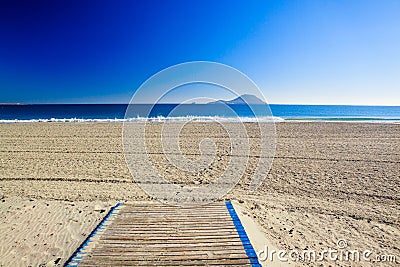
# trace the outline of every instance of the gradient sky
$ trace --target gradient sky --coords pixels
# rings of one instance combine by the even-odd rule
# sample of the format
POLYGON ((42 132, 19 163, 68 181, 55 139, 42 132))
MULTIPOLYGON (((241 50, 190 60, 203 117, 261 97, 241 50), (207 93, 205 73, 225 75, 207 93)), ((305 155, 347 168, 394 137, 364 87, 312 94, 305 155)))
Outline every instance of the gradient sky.
POLYGON ((245 73, 258 84, 269 103, 334 104, 400 105, 400 0, 391 0, 273 1, 122 1, 97 1, 68 0, 31 1, 1 0, 0 5, 0 103, 10 102, 29 103, 127 103, 140 84, 157 72, 171 65, 194 60, 216 61, 229 65, 245 73))

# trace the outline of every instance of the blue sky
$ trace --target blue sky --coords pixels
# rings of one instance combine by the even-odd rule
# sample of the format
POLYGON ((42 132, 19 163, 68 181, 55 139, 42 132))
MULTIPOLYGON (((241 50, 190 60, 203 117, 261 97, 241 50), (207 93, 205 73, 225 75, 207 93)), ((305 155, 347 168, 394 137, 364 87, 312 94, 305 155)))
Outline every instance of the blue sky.
MULTIPOLYGON (((157 72, 172 65, 193 60, 215 61, 227 64, 243 72, 256 82, 270 103, 333 104, 400 105, 400 1, 394 0, 370 1, 358 0, 306 1, 131 1, 77 1, 27 1, 5 0, 0 2, 0 102, 39 103, 127 103, 140 84, 157 72)), ((204 94, 219 97, 211 92, 212 87, 205 87, 204 94)))

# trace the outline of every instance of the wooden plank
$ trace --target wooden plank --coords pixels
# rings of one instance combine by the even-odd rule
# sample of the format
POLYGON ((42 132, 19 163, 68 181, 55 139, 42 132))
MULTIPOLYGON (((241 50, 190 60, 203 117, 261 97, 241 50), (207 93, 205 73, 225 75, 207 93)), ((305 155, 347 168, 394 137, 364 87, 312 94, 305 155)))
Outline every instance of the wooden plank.
POLYGON ((232 228, 206 228, 202 229, 194 228, 190 229, 190 228, 183 229, 175 228, 165 228, 161 229, 155 228, 150 230, 142 229, 143 228, 137 229, 124 229, 126 228, 110 229, 106 232, 108 233, 125 234, 156 234, 160 235, 173 233, 175 234, 180 233, 178 234, 193 233, 219 233, 224 234, 225 232, 232 233, 237 233, 235 228, 231 227, 232 228))
POLYGON ((94 251, 98 251, 105 249, 109 251, 113 251, 140 252, 150 252, 154 253, 161 252, 172 252, 170 253, 177 252, 184 252, 186 251, 191 252, 191 251, 200 253, 207 252, 211 251, 217 253, 221 253, 224 251, 238 250, 241 251, 243 250, 243 246, 236 244, 232 244, 226 243, 224 244, 220 244, 217 249, 213 246, 205 244, 198 244, 191 246, 172 246, 174 245, 166 246, 140 246, 136 245, 136 246, 132 245, 124 246, 116 246, 104 244, 95 244, 97 245, 91 249, 94 251))
POLYGON ((98 243, 103 245, 104 246, 111 246, 115 247, 117 246, 134 247, 147 246, 152 247, 150 246, 157 247, 195 247, 200 245, 202 246, 217 247, 223 245, 235 245, 242 246, 242 244, 240 240, 221 240, 213 242, 198 242, 192 243, 188 242, 182 243, 172 243, 150 242, 144 242, 136 243, 132 242, 114 241, 110 241, 104 242, 101 240, 99 240, 98 243))
POLYGON ((219 232, 215 231, 200 231, 202 232, 194 231, 185 232, 183 231, 169 231, 159 232, 155 231, 139 232, 131 232, 111 231, 107 232, 107 236, 124 237, 132 237, 136 236, 145 237, 169 237, 176 236, 185 237, 200 236, 198 237, 207 236, 223 236, 230 235, 239 236, 236 234, 238 233, 233 230, 228 230, 230 231, 223 231, 219 232))
POLYGON ((161 227, 145 228, 140 227, 134 228, 116 227, 111 230, 112 229, 108 230, 112 233, 113 232, 129 233, 129 232, 138 234, 143 233, 161 233, 159 234, 171 232, 175 233, 180 232, 184 233, 187 232, 222 232, 226 231, 227 232, 236 231, 236 230, 233 226, 231 227, 221 227, 220 229, 217 227, 202 227, 197 228, 194 226, 192 227, 188 226, 190 227, 174 228, 161 227))
POLYGON ((196 247, 196 245, 192 245, 195 241, 198 245, 204 246, 208 246, 213 247, 211 246, 226 245, 241 245, 240 240, 235 240, 219 239, 221 240, 202 241, 190 240, 184 241, 186 240, 176 240, 180 243, 172 243, 172 241, 167 244, 159 244, 163 241, 157 240, 149 241, 143 240, 139 240, 135 241, 131 240, 108 240, 98 241, 98 244, 106 246, 111 246, 116 247, 120 246, 133 247, 147 246, 148 247, 184 247, 182 246, 191 247, 196 247), (133 242, 137 242, 133 244, 133 242))
POLYGON ((199 236, 183 237, 178 236, 174 237, 142 237, 138 236, 130 237, 123 237, 107 236, 102 237, 102 242, 113 242, 117 241, 124 242, 142 242, 146 244, 150 243, 159 242, 170 242, 168 243, 177 242, 181 243, 204 242, 210 242, 226 241, 228 242, 238 240, 240 241, 240 238, 237 236, 209 236, 197 237, 199 236))
POLYGON ((129 216, 144 215, 142 214, 155 216, 164 215, 176 215, 195 216, 205 216, 209 214, 211 215, 218 216, 224 216, 229 212, 225 211, 217 211, 189 212, 176 212, 156 211, 135 211, 137 212, 131 211, 133 212, 125 212, 121 215, 126 217, 129 216), (206 214, 204 213, 207 212, 206 214))
POLYGON ((118 223, 118 226, 122 226, 126 227, 138 225, 136 226, 144 226, 151 227, 154 225, 156 226, 161 225, 168 226, 171 228, 175 227, 196 225, 203 226, 212 226, 217 227, 222 225, 226 226, 230 226, 234 227, 235 226, 231 223, 233 222, 225 221, 219 221, 217 225, 215 225, 215 222, 203 221, 186 221, 182 220, 178 222, 173 223, 165 221, 161 221, 155 222, 152 224, 151 222, 129 221, 119 221, 119 220, 115 222, 118 223))
POLYGON ((85 266, 85 263, 90 264, 97 264, 97 266, 105 265, 108 266, 158 266, 166 264, 170 265, 187 266, 202 266, 223 265, 228 266, 230 265, 241 266, 245 264, 249 264, 250 263, 249 259, 231 259, 223 260, 219 259, 213 260, 212 259, 206 260, 181 260, 177 261, 167 260, 160 261, 142 260, 144 261, 139 260, 129 259, 127 260, 114 258, 112 257, 107 257, 99 259, 92 258, 86 257, 79 266, 85 266))
MULTIPOLYGON (((126 224, 131 222, 134 223, 179 223, 181 222, 186 224, 191 223, 199 223, 212 224, 212 222, 210 222, 210 217, 200 218, 186 218, 184 216, 180 217, 164 217, 144 218, 134 218, 124 219, 123 222, 126 224)), ((213 219, 217 220, 222 223, 232 223, 230 219, 224 218, 215 218, 213 219)), ((123 220, 117 220, 118 221, 116 222, 121 221, 123 220)))
POLYGON ((184 211, 186 210, 181 210, 173 209, 175 210, 169 209, 162 209, 150 208, 152 209, 147 208, 147 209, 140 210, 134 209, 125 209, 124 213, 127 214, 205 214, 205 212, 215 214, 223 214, 228 212, 227 210, 223 209, 205 209, 195 210, 195 209, 184 211))
POLYGON ((129 227, 131 226, 123 227, 116 227, 112 229, 110 229, 110 232, 133 233, 165 233, 172 232, 176 233, 181 232, 181 233, 196 232, 226 232, 233 231, 237 230, 234 227, 230 226, 221 226, 221 228, 215 227, 203 226, 199 226, 199 228, 196 228, 195 225, 193 226, 188 226, 179 228, 175 227, 166 227, 161 226, 157 228, 158 227, 129 227))
POLYGON ((235 246, 220 246, 217 251, 214 247, 203 247, 199 246, 195 248, 197 249, 193 251, 193 247, 189 248, 185 247, 173 247, 159 248, 151 247, 153 248, 145 247, 135 247, 137 248, 131 247, 125 248, 121 247, 117 248, 109 247, 105 250, 101 245, 96 247, 91 250, 97 254, 104 253, 106 250, 109 253, 120 253, 127 254, 131 253, 146 254, 152 254, 157 255, 161 254, 166 255, 164 254, 173 255, 197 254, 208 253, 217 254, 232 253, 243 252, 243 247, 235 246))
MULTIPOLYGON (((226 254, 189 254, 173 255, 167 254, 163 255, 139 254, 130 254, 124 253, 123 255, 116 253, 99 252, 101 253, 96 253, 95 257, 100 261, 106 259, 113 258, 113 260, 123 260, 128 261, 132 260, 137 261, 175 261, 198 260, 238 260, 243 259, 249 261, 248 257, 244 252, 240 253, 226 254)), ((88 258, 90 259, 90 255, 88 258)))
MULTIPOLYGON (((251 263, 241 264, 234 264, 215 263, 211 264, 198 264, 197 266, 206 266, 219 267, 236 266, 247 267, 251 267, 252 265, 251 263)), ((169 263, 163 262, 157 262, 157 264, 153 264, 151 263, 143 265, 141 266, 147 266, 166 267, 171 267, 184 266, 186 265, 181 265, 179 262, 178 264, 175 262, 167 262, 169 263)), ((86 263, 82 263, 78 266, 87 267, 97 267, 100 265, 97 263, 88 263, 84 262, 86 263)), ((138 265, 134 265, 123 264, 119 266, 136 266, 138 265)), ((188 264, 188 265, 185 266, 195 266, 195 265, 191 264, 193 265, 188 264)), ((102 265, 105 266, 111 266, 109 265, 102 265)), ((114 265, 117 266, 119 265, 114 265)))
POLYGON ((151 220, 170 219, 177 219, 179 220, 186 219, 190 221, 198 220, 207 221, 212 218, 214 218, 213 222, 217 219, 222 219, 220 220, 228 221, 229 218, 225 216, 221 217, 207 216, 184 216, 186 215, 174 216, 167 215, 163 216, 151 216, 143 215, 141 216, 126 216, 124 219, 124 215, 116 219, 119 221, 134 221, 139 220, 137 221, 146 220, 151 220))

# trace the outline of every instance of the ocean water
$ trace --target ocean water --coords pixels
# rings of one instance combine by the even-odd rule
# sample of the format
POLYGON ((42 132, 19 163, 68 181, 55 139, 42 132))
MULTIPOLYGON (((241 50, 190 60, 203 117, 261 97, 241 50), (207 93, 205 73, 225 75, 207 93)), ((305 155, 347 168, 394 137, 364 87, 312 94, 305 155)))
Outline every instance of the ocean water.
MULTIPOLYGON (((172 104, 158 104, 154 106, 150 105, 137 105, 129 107, 128 119, 132 121, 161 121, 166 120, 175 121, 191 119, 204 120, 212 120, 216 118, 234 121, 239 119, 243 121, 255 121, 257 116, 257 120, 272 120, 276 121, 289 120, 308 121, 312 120, 333 121, 355 121, 378 122, 400 122, 400 106, 358 106, 336 105, 287 105, 273 104, 269 105, 272 114, 266 109, 264 105, 252 105, 251 108, 246 105, 229 105, 229 106, 214 104, 186 104, 182 105, 172 104)), ((0 105, 0 123, 12 122, 41 121, 122 121, 126 119, 125 116, 128 105, 124 104, 51 104, 47 105, 0 105)))

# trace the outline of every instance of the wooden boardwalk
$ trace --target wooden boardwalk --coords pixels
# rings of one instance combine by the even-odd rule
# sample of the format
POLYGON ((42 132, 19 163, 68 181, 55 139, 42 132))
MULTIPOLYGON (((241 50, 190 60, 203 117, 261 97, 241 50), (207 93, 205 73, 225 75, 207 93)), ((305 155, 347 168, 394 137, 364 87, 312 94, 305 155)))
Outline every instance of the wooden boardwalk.
POLYGON ((103 233, 98 236, 90 247, 85 249, 84 254, 78 266, 259 266, 251 263, 245 249, 244 244, 234 224, 230 213, 224 203, 215 203, 207 206, 192 208, 177 208, 159 204, 153 205, 139 204, 122 206, 119 212, 109 224, 103 233))

